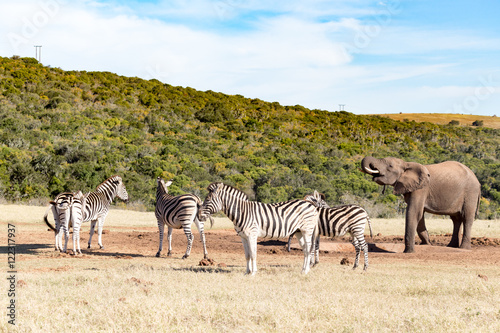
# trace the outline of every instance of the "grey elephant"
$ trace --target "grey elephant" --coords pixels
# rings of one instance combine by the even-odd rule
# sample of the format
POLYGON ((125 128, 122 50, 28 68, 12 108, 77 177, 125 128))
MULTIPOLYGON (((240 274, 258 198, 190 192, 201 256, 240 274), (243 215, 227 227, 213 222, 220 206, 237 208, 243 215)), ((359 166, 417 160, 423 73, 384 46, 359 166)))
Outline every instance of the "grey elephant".
POLYGON ((467 166, 455 161, 447 161, 439 164, 425 165, 413 162, 406 162, 397 158, 389 157, 380 159, 368 156, 361 161, 361 170, 372 176, 374 181, 380 185, 390 185, 394 187, 394 194, 403 194, 406 204, 407 202, 405 228, 405 253, 414 252, 415 232, 417 232, 423 244, 430 244, 429 236, 425 225, 424 212, 441 215, 449 215, 453 222, 453 232, 449 247, 459 247, 459 233, 463 225, 463 235, 460 248, 471 249, 471 228, 478 211, 481 192, 481 186, 475 175, 467 166))

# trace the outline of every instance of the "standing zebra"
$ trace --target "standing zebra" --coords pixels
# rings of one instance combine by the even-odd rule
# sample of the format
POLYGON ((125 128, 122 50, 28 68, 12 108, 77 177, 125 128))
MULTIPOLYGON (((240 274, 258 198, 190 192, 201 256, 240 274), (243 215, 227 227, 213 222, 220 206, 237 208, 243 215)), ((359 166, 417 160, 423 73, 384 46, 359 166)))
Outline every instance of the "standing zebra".
MULTIPOLYGON (((88 248, 91 248, 91 242, 96 223, 98 223, 98 244, 102 250, 103 249, 102 240, 102 230, 104 221, 109 211, 110 206, 115 197, 117 197, 125 201, 128 201, 128 194, 124 185, 121 177, 116 175, 109 178, 99 185, 94 192, 87 193, 84 197, 83 214, 82 222, 86 222, 91 221, 90 234, 88 244, 88 248)), ((44 220, 51 229, 55 230, 56 228, 52 227, 46 219, 44 220)), ((54 215, 54 216, 58 215, 57 210, 54 215)))
POLYGON ((67 239, 69 231, 67 232, 68 228, 68 224, 70 217, 70 209, 73 202, 74 193, 70 192, 66 192, 58 194, 54 200, 49 202, 50 205, 47 209, 44 216, 44 220, 47 225, 54 231, 55 235, 55 250, 58 250, 62 252, 66 252, 67 239), (47 219, 48 213, 51 208, 55 222, 55 227, 50 224, 47 219), (63 232, 66 237, 64 248, 62 245, 62 236, 63 232))
POLYGON ((243 192, 222 183, 212 183, 206 188, 209 192, 204 202, 201 210, 200 219, 204 220, 208 216, 222 210, 234 224, 235 230, 241 238, 244 247, 247 264, 246 274, 254 275, 257 270, 256 256, 257 252, 257 237, 279 238, 288 236, 297 230, 297 237, 304 251, 304 260, 302 272, 306 274, 310 269, 310 262, 309 257, 314 237, 315 229, 318 223, 318 213, 314 205, 302 200, 294 200, 273 204, 248 201, 248 197, 243 192))
MULTIPOLYGON (((201 205, 201 201, 199 197, 193 194, 185 194, 173 196, 168 193, 168 188, 172 183, 172 179, 166 183, 162 178, 158 177, 157 180, 156 203, 155 214, 157 221, 160 235, 159 244, 159 249, 155 257, 160 257, 163 245, 164 227, 166 224, 168 228, 168 233, 167 237, 168 243, 168 256, 171 256, 172 252, 171 242, 173 228, 178 229, 183 228, 185 234, 188 242, 186 252, 182 259, 189 257, 191 250, 194 237, 191 230, 191 225, 194 222, 198 228, 203 245, 204 257, 206 260, 208 255, 206 247, 206 243, 204 231, 204 223, 198 219, 198 211, 201 205)), ((213 226, 213 219, 210 218, 211 223, 213 226)))
MULTIPOLYGON (((317 207, 319 214, 319 235, 333 238, 342 236, 349 232, 352 237, 352 243, 356 251, 356 256, 353 269, 357 268, 359 263, 360 251, 363 250, 364 254, 364 270, 368 269, 368 246, 364 237, 365 223, 368 222, 370 233, 370 237, 373 237, 370 219, 367 213, 362 207, 355 205, 344 205, 330 208, 324 200, 324 196, 315 191, 314 194, 305 196, 304 200, 307 200, 317 207)), ((316 263, 318 262, 319 248, 319 236, 315 245, 315 253, 316 263)), ((290 240, 289 238, 288 249, 290 248, 290 240)))
POLYGON ((98 223, 98 244, 102 250, 103 249, 102 240, 102 230, 104 221, 109 211, 110 206, 115 197, 117 197, 124 201, 128 201, 128 194, 120 176, 115 175, 109 178, 99 185, 94 192, 91 192, 85 195, 85 204, 83 210, 83 222, 91 221, 90 234, 88 244, 88 248, 91 248, 91 242, 96 223, 98 223))

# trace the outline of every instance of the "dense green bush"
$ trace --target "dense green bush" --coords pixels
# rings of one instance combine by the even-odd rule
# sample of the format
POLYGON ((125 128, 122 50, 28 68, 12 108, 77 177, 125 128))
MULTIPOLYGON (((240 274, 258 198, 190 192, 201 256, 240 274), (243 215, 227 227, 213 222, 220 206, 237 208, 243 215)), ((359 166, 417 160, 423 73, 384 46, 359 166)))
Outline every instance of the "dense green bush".
POLYGON ((43 66, 31 58, 0 58, 0 196, 11 201, 53 197, 62 191, 80 189, 88 192, 112 174, 122 175, 132 200, 152 210, 154 203, 156 177, 173 178, 172 193, 192 192, 204 196, 209 182, 223 181, 245 191, 251 199, 270 202, 299 198, 315 189, 325 194, 329 203, 359 202, 376 215, 383 216, 399 213, 404 205, 401 197, 392 195, 389 190, 384 194, 370 178, 359 171, 359 162, 366 154, 380 157, 393 156, 426 164, 455 159, 469 166, 476 174, 482 185, 481 218, 493 218, 500 215, 500 131, 483 127, 441 126, 429 123, 399 122, 376 116, 360 116, 345 112, 330 112, 308 109, 301 106, 283 106, 276 102, 270 103, 237 95, 231 96, 211 91, 202 92, 189 88, 175 87, 158 81, 129 78, 106 72, 67 71, 43 66))

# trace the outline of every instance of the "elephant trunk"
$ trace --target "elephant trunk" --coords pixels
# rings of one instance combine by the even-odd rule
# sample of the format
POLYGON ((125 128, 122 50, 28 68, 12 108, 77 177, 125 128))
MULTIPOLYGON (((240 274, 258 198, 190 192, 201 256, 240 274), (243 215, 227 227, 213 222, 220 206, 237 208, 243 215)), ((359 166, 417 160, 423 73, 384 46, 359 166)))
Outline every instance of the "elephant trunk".
POLYGON ((380 172, 375 166, 375 162, 378 160, 375 158, 370 156, 366 156, 361 162, 361 171, 370 175, 374 175, 372 176, 378 175, 381 173, 380 172))

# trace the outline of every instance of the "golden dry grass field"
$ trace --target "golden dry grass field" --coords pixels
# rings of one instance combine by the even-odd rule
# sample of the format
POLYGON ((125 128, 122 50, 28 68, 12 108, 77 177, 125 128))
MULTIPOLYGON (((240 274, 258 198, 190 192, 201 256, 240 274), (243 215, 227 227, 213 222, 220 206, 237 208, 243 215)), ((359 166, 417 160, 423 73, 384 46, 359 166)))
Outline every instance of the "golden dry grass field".
POLYGON ((469 251, 445 248, 453 225, 449 219, 430 219, 427 224, 434 246, 417 246, 414 254, 402 254, 404 223, 403 219, 373 220, 374 239, 366 238, 370 245, 370 266, 367 272, 352 269, 354 254, 347 238, 336 240, 322 240, 321 262, 306 275, 300 273, 303 256, 300 250, 284 251, 285 240, 259 240, 256 277, 244 276, 245 264, 243 245, 226 218, 217 218, 213 228, 206 227, 208 255, 215 262, 210 266, 199 266, 203 255, 198 233, 194 226, 195 241, 190 258, 182 260, 186 245, 186 238, 181 230, 175 230, 173 236, 173 256, 166 257, 166 238, 162 257, 156 258, 158 235, 154 213, 112 209, 105 223, 103 239, 104 249, 97 249, 97 237, 93 238, 93 249, 86 250, 89 226, 84 223, 81 243, 84 255, 75 256, 54 251, 54 235, 41 220, 46 207, 8 205, 0 205, 1 250, 4 275, 9 277, 7 238, 15 239, 16 244, 14 297, 9 296, 10 281, 2 278, 2 316, 0 331, 7 332, 282 332, 294 331, 301 332, 500 332, 500 221, 476 221, 473 227, 473 249, 469 251), (8 306, 13 298, 15 302, 15 326, 8 323, 8 306), (344 257, 352 262, 348 265, 339 264, 344 257), (9 236, 9 226, 16 230, 9 236))
POLYGON ((460 114, 448 114, 426 113, 417 113, 413 114, 407 113, 401 113, 397 114, 380 114, 380 116, 389 118, 395 120, 402 121, 406 120, 420 122, 428 122, 443 125, 449 124, 453 120, 459 121, 460 125, 467 126, 472 126, 473 122, 478 120, 483 122, 483 127, 486 127, 496 129, 500 129, 500 117, 487 116, 483 116, 460 114))

